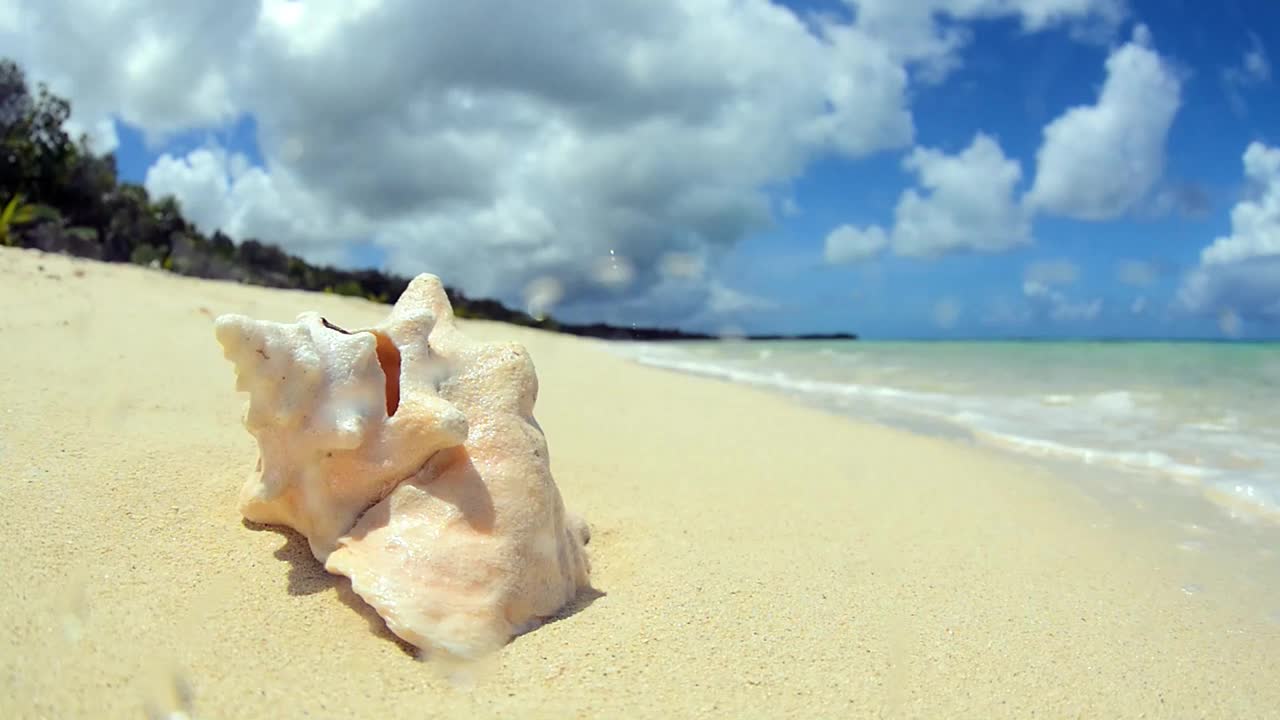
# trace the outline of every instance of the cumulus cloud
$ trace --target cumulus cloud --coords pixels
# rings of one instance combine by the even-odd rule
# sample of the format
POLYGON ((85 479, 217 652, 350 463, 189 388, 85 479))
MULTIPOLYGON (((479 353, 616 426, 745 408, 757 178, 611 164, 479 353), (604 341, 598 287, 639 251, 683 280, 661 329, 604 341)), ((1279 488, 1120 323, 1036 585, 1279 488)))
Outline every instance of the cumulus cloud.
POLYGON ((978 132, 967 148, 956 154, 948 154, 938 149, 917 147, 903 159, 903 167, 917 176, 918 187, 908 189, 901 194, 895 209, 895 223, 890 233, 878 226, 857 228, 844 224, 828 234, 825 245, 825 259, 832 264, 862 260, 875 256, 888 244, 897 255, 922 258, 931 258, 954 252, 1000 252, 1031 243, 1031 218, 1016 200, 1014 193, 1022 174, 1018 161, 1006 157, 995 138, 978 132))
POLYGON ((1194 311, 1229 312, 1245 319, 1261 321, 1271 325, 1280 324, 1280 255, 1261 255, 1249 260, 1227 263, 1204 263, 1189 273, 1178 293, 1182 305, 1194 311))
POLYGON ((1074 284, 1079 276, 1079 267, 1073 262, 1063 259, 1037 261, 1028 265, 1024 272, 1024 280, 1047 286, 1074 284))
POLYGON ((1228 264, 1255 257, 1280 255, 1280 148, 1271 148, 1255 141, 1249 145, 1243 157, 1246 178, 1258 192, 1257 198, 1243 200, 1234 207, 1231 214, 1232 235, 1218 238, 1202 252, 1202 261, 1208 264, 1228 264))
POLYGON ((234 88, 241 66, 231 64, 256 26, 259 1, 241 0, 169 3, 156 0, 123 0, 107 3, 78 0, 44 0, 5 9, 8 23, 0 26, 0 39, 6 54, 25 63, 35 78, 48 83, 53 91, 73 100, 73 129, 91 133, 98 151, 114 150, 116 138, 108 120, 113 116, 145 129, 155 137, 186 128, 219 124, 233 119, 238 113, 234 88))
POLYGON ((1201 252, 1200 265, 1189 274, 1180 290, 1179 299, 1184 306, 1194 311, 1217 313, 1220 318, 1228 315, 1236 319, 1226 324, 1237 332, 1244 321, 1256 320, 1280 324, 1280 150, 1254 141, 1248 146, 1243 156, 1244 173, 1253 193, 1236 204, 1231 213, 1231 235, 1219 237, 1201 252))
POLYGON ((1068 25, 1077 36, 1109 36, 1126 14, 1124 0, 845 0, 855 13, 858 28, 885 40, 897 60, 916 66, 923 80, 939 82, 963 63, 958 51, 971 40, 972 34, 963 22, 1010 17, 1017 19, 1025 32, 1034 32, 1058 25, 1068 25))
POLYGON ((1028 280, 1023 283, 1023 293, 1039 311, 1056 321, 1085 321, 1095 319, 1102 310, 1103 302, 1100 298, 1087 301, 1073 301, 1060 291, 1042 283, 1028 280))
POLYGON ((780 306, 775 301, 731 288, 713 280, 710 286, 710 300, 707 305, 707 310, 711 313, 717 315, 729 315, 747 312, 774 310, 780 306))
POLYGON ((1164 217, 1175 215, 1188 219, 1202 219, 1208 217, 1213 210, 1213 200, 1208 190, 1201 184, 1190 182, 1170 184, 1154 191, 1149 202, 1140 209, 1140 214, 1147 217, 1164 217))
POLYGON ((948 155, 935 149, 917 147, 904 159, 904 167, 917 175, 921 190, 909 189, 902 194, 896 207, 892 243, 895 252, 906 256, 929 257, 955 251, 998 252, 1031 243, 1030 219, 1013 197, 1014 190, 1022 175, 1018 161, 1006 157, 996 140, 979 132, 968 147, 957 155, 948 155))
POLYGON ((1242 67, 1244 76, 1253 81, 1261 82, 1269 80, 1271 76, 1271 68, 1269 59, 1261 42, 1256 34, 1250 33, 1254 47, 1246 52, 1242 67))
POLYGON ((1154 285, 1159 277, 1159 269, 1153 262, 1139 260, 1124 260, 1116 265, 1116 277, 1121 283, 1135 287, 1144 288, 1154 285))
MULTIPOLYGON (((106 119, 117 117, 157 140, 174 131, 219 128, 247 114, 254 119, 264 166, 252 169, 218 146, 160 160, 146 179, 154 193, 173 192, 203 227, 277 243, 313 261, 340 262, 353 241, 381 247, 390 270, 408 274, 432 270, 469 292, 520 302, 555 295, 559 309, 598 307, 652 321, 657 303, 668 313, 693 312, 715 299, 709 273, 671 278, 668 255, 688 255, 709 267, 738 240, 773 223, 778 191, 821 155, 859 156, 911 146, 915 130, 908 103, 913 71, 954 66, 963 40, 955 23, 997 17, 1017 18, 1027 31, 1113 21, 1119 11, 1114 0, 855 0, 851 18, 804 17, 768 0, 690 3, 673 0, 560 3, 553 13, 536 4, 480 0, 464 3, 393 0, 193 0, 179 4, 160 0, 50 0, 22 5, 0 25, 0 44, 72 102, 81 128, 109 129, 106 119)), ((1026 231, 949 230, 971 211, 984 223, 1009 212, 1002 202, 969 198, 943 179, 929 198, 917 197, 906 219, 944 231, 944 243, 982 248, 1022 240, 1026 231)), ((938 156, 914 154, 926 188, 938 156)), ((1009 170, 998 153, 993 178, 1004 183, 1009 170)))
POLYGON ((1222 85, 1233 108, 1238 113, 1243 114, 1247 109, 1244 94, 1245 90, 1270 82, 1271 76, 1271 64, 1265 47, 1257 33, 1249 32, 1250 47, 1245 51, 1240 64, 1226 68, 1222 72, 1222 85))
POLYGON ((1103 301, 1099 298, 1088 300, 1073 300, 1061 289, 1075 284, 1080 276, 1079 266, 1073 262, 1065 259, 1048 259, 1029 263, 1024 270, 1022 290, 1024 296, 1030 304, 1028 314, 1062 322, 1090 321, 1098 317, 1103 308, 1103 301))
POLYGON ((211 233, 218 230, 238 239, 258 238, 271 242, 282 240, 287 248, 316 262, 340 264, 347 260, 347 239, 365 237, 375 233, 374 224, 356 213, 335 212, 320 201, 287 169, 280 168, 273 172, 254 166, 242 155, 227 152, 217 147, 196 149, 182 158, 164 155, 147 171, 144 184, 152 196, 172 195, 180 200, 184 213, 202 232, 211 233))
POLYGON ((1117 217, 1135 207, 1158 181, 1163 172, 1166 138, 1181 101, 1181 82, 1169 64, 1152 48, 1151 35, 1145 26, 1136 27, 1131 41, 1114 50, 1106 62, 1107 77, 1095 104, 1072 108, 1045 126, 1043 142, 1037 153, 1037 168, 1034 182, 1024 201, 1034 210, 1085 220, 1103 220, 1117 217))
POLYGON ((162 159, 147 177, 151 190, 174 193, 203 225, 282 244, 310 259, 331 259, 356 239, 383 248, 390 269, 405 273, 433 270, 472 293, 518 299, 530 283, 549 276, 561 283, 561 304, 625 299, 655 290, 663 280, 663 258, 675 251, 713 260, 741 238, 771 224, 774 201, 767 189, 784 185, 819 154, 857 156, 909 145, 915 133, 907 102, 908 73, 883 41, 848 23, 825 20, 807 24, 785 7, 761 0, 731 3, 636 0, 562 3, 553 14, 531 4, 308 0, 167 3, 160 0, 127 0, 109 7, 82 0, 52 0, 29 9, 0 40, 23 42, 16 55, 72 99, 86 125, 112 114, 153 134, 191 127, 215 127, 246 113, 255 117, 265 167, 236 174, 219 147, 162 159))
POLYGON ((829 233, 825 239, 824 258, 828 264, 844 264, 866 260, 876 256, 888 245, 888 239, 883 229, 877 226, 861 229, 848 225, 842 225, 829 233))

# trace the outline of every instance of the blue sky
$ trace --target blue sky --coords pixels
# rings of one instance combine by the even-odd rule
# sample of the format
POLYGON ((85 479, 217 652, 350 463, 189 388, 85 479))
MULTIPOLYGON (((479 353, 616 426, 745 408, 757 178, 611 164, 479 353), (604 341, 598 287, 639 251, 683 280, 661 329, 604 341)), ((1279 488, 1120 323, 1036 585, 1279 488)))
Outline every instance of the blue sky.
MULTIPOLYGON (((869 337, 997 337, 1001 336, 1184 337, 1235 335, 1254 338, 1280 335, 1280 325, 1243 308, 1192 313, 1176 306, 1180 289, 1213 239, 1232 234, 1231 209, 1248 195, 1241 158, 1248 144, 1280 145, 1280 105, 1272 77, 1229 81, 1230 72, 1242 72, 1247 51, 1280 52, 1280 4, 1267 1, 1214 3, 1162 0, 1128 3, 1128 16, 1109 39, 1081 41, 1065 26, 1029 33, 1013 18, 963 23, 972 38, 956 53, 961 62, 941 82, 913 81, 908 91, 916 146, 958 155, 980 131, 995 139, 1006 157, 1019 163, 1021 175, 1013 193, 1020 196, 1032 186, 1045 126, 1072 107, 1094 104, 1107 77, 1106 58, 1142 24, 1148 27, 1152 45, 1181 81, 1181 99, 1164 145, 1164 170, 1143 199, 1118 217, 1088 221, 1042 212, 1031 221, 1032 243, 997 252, 957 251, 926 259, 886 251, 859 262, 835 265, 824 261, 824 239, 839 225, 892 228, 899 197, 918 182, 902 164, 911 147, 899 147, 852 158, 829 152, 809 156, 799 177, 772 186, 772 224, 750 230, 708 268, 709 277, 742 300, 719 315, 657 311, 642 320, 710 330, 727 324, 755 331, 855 331, 869 337), (1024 286, 1035 262, 1070 263, 1076 270, 1047 284, 1065 303, 1087 309, 1073 317, 1049 317, 1024 286), (1122 282, 1117 269, 1125 261, 1139 261, 1154 273, 1143 287, 1122 282)), ((115 113, 120 175, 141 183, 163 155, 179 158, 212 144, 259 167, 266 167, 256 115, 248 111, 218 125, 171 132, 156 144, 115 113)), ((389 254, 352 236, 346 263, 384 265, 389 254)), ((821 11, 854 17, 840 2, 792 4, 798 12, 821 11)), ((566 310, 576 320, 605 315, 599 302, 566 310)))

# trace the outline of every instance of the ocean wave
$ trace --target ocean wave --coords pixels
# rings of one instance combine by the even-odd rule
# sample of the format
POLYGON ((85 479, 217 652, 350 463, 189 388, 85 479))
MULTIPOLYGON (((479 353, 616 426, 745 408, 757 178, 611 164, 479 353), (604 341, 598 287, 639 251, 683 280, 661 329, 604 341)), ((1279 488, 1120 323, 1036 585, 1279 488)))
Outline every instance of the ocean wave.
POLYGON ((630 359, 641 364, 743 383, 770 387, 785 391, 827 396, 896 398, 921 400, 935 398, 931 394, 899 389, 886 386, 876 386, 799 378, 780 370, 765 371, 743 369, 721 363, 692 360, 650 352, 629 354, 630 359))
MULTIPOLYGON (((755 347, 738 358, 709 346, 700 350, 648 345, 613 346, 614 351, 640 364, 779 391, 836 412, 916 431, 961 432, 978 442, 1019 454, 1078 463, 1126 473, 1140 473, 1199 488, 1207 498, 1237 517, 1262 517, 1280 522, 1280 488, 1271 469, 1280 466, 1280 436, 1272 437, 1267 425, 1242 420, 1236 412, 1215 411, 1198 398, 1193 403, 1176 394, 1181 388, 1171 384, 1168 390, 1153 391, 1149 377, 1143 390, 1115 387, 1085 392, 1035 391, 1034 380, 1015 378, 1018 392, 968 378, 961 391, 937 388, 936 377, 916 378, 924 390, 883 383, 883 372, 897 363, 876 363, 859 354, 867 373, 843 364, 813 365, 812 358, 832 359, 837 354, 824 347, 806 357, 801 352, 774 353, 755 347), (832 374, 853 376, 861 373, 863 378, 832 379, 832 374), (826 377, 811 377, 816 370, 826 377)), ((940 366, 934 376, 951 370, 940 366)))
POLYGON ((1153 450, 1145 451, 1125 451, 1072 445, 1045 439, 978 429, 974 429, 974 436, 985 443, 1044 457, 1073 460, 1086 464, 1104 466, 1116 470, 1155 473, 1183 483, 1194 483, 1221 475, 1221 470, 1180 462, 1163 452, 1153 450))

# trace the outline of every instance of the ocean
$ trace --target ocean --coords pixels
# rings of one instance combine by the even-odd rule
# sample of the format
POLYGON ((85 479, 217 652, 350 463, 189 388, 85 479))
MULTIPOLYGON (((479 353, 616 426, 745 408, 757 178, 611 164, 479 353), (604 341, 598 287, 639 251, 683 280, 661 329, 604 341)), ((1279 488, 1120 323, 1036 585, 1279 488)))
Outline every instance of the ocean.
POLYGON ((610 345, 613 350, 639 363, 766 388, 834 412, 919 432, 953 437, 1105 476, 1111 484, 1133 483, 1135 492, 1197 497, 1223 515, 1244 523, 1280 526, 1280 344, 1109 342, 1018 342, 730 341, 623 344, 610 345))

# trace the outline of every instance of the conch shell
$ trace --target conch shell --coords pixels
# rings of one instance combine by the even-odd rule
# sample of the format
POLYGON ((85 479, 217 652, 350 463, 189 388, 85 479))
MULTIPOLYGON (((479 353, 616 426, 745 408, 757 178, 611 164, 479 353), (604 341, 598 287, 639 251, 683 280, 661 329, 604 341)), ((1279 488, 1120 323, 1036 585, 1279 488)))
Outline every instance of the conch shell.
POLYGON ((424 273, 411 283, 384 323, 369 329, 349 332, 310 312, 287 324, 225 314, 216 320, 216 337, 237 371, 237 389, 250 393, 244 424, 259 444, 259 463, 241 491, 240 510, 249 521, 289 526, 306 537, 313 553, 329 572, 350 577, 354 591, 373 607, 397 636, 421 648, 443 650, 460 657, 474 657, 497 648, 556 613, 589 584, 586 524, 566 512, 550 471, 546 440, 532 413, 538 390, 533 362, 521 344, 475 343, 459 333, 440 279, 424 273))

